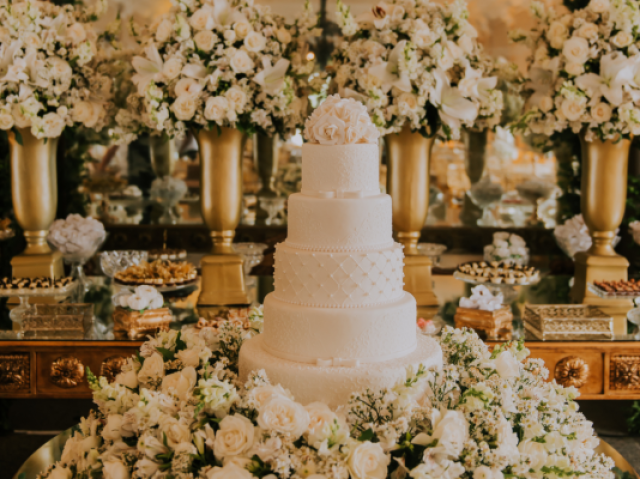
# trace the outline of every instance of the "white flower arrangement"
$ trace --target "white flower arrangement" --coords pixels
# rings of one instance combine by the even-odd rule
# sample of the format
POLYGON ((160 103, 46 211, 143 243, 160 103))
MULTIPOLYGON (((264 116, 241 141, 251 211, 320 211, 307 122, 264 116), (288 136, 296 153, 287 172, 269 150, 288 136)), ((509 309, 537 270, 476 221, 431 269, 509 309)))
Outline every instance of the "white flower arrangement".
MULTIPOLYGON (((269 135, 289 135, 302 126, 307 107, 302 91, 310 87, 309 79, 315 63, 307 57, 307 38, 317 34, 317 20, 308 1, 303 13, 292 25, 286 24, 283 18, 271 13, 269 7, 254 5, 252 0, 175 0, 174 8, 151 29, 152 33, 143 43, 143 54, 133 57, 133 66, 136 72, 132 79, 137 87, 145 109, 143 121, 158 133, 174 136, 189 128, 233 127, 248 132, 259 131, 269 135)), ((123 124, 130 120, 125 113, 120 115, 123 124)))
POLYGON ((497 77, 488 75, 493 69, 493 62, 485 56, 476 40, 477 33, 468 21, 468 12, 464 0, 456 0, 443 7, 432 0, 392 0, 379 3, 368 12, 355 18, 344 4, 338 3, 338 21, 346 38, 335 51, 333 61, 336 87, 341 96, 355 98, 365 104, 374 122, 382 134, 397 132, 407 123, 413 130, 429 136, 436 134, 443 139, 459 138, 461 127, 489 128, 499 124, 503 105, 501 92, 496 89, 497 77))
MULTIPOLYGON (((378 479, 408 477, 415 479, 502 478, 580 477, 584 479, 613 479, 612 460, 592 452, 598 442, 591 425, 577 409, 577 390, 546 381, 548 374, 541 360, 525 359, 529 352, 521 343, 509 342, 490 352, 474 332, 445 328, 441 340, 445 365, 440 371, 408 370, 406 378, 391 389, 354 393, 346 409, 334 412, 323 403, 300 404, 282 386, 270 384, 264 373, 257 370, 244 385, 237 380, 237 361, 226 356, 226 351, 237 349, 246 335, 246 328, 230 323, 222 329, 185 327, 182 331, 162 332, 142 345, 138 357, 130 358, 113 384, 87 373, 98 409, 85 419, 64 448, 61 460, 41 475, 43 479, 77 479, 86 477, 115 479, 171 477, 177 479, 298 479, 378 479)), ((252 311, 254 325, 261 322, 260 310, 252 311)))
POLYGON ((94 253, 99 245, 106 238, 106 232, 103 224, 99 221, 90 217, 85 218, 77 214, 69 214, 66 219, 59 219, 54 221, 49 230, 47 240, 52 244, 64 255, 85 255, 94 253))
POLYGON ((57 6, 48 1, 28 0, 5 1, 0 4, 0 129, 30 128, 33 135, 40 139, 59 137, 66 126, 81 125, 99 131, 109 122, 114 87, 111 78, 101 65, 105 58, 97 52, 99 39, 88 21, 94 19, 106 9, 106 0, 96 2, 92 11, 72 6, 57 6))
POLYGON ((468 298, 464 297, 460 299, 459 306, 463 308, 484 310, 487 311, 495 311, 502 308, 504 303, 504 295, 500 292, 494 295, 485 285, 479 285, 471 289, 472 295, 468 298))
POLYGON ((313 114, 308 118, 305 124, 304 136, 307 141, 311 143, 326 145, 341 145, 365 143, 372 144, 377 144, 380 135, 377 129, 373 124, 364 105, 354 99, 343 99, 338 95, 330 96, 314 110, 313 114))
POLYGON ((588 142, 597 137, 602 140, 614 140, 620 137, 628 138, 640 132, 640 51, 637 45, 635 27, 640 21, 640 2, 636 0, 622 1, 592 0, 585 8, 562 14, 547 8, 539 1, 532 2, 531 8, 537 23, 530 32, 517 31, 512 33, 513 40, 527 43, 531 51, 527 87, 530 94, 524 114, 515 127, 526 132, 550 136, 569 129, 576 133, 584 131, 588 142))
POLYGON ((162 295, 155 287, 147 285, 140 285, 135 288, 133 292, 129 291, 124 291, 114 296, 113 301, 116 306, 118 306, 136 311, 141 311, 158 309, 162 308, 164 304, 164 300, 162 295))
POLYGON ((493 236, 493 243, 485 247, 484 252, 485 261, 509 261, 517 264, 526 265, 529 260, 529 251, 523 238, 518 235, 506 232, 496 232, 493 236))
MULTIPOLYGON (((592 240, 588 228, 581 213, 569 219, 564 224, 554 227, 554 236, 559 246, 569 257, 573 258, 576 253, 586 251, 590 249, 592 245, 592 240)), ((618 244, 621 238, 618 236, 619 228, 617 228, 613 243, 614 248, 618 244)))

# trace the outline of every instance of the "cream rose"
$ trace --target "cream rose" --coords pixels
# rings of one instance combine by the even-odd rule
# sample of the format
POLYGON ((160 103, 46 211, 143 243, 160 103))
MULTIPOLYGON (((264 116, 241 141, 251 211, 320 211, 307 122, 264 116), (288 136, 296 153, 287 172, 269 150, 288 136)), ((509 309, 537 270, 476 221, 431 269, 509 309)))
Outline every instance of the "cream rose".
POLYGON ((598 38, 599 33, 599 29, 597 25, 591 22, 587 22, 578 29, 577 34, 581 37, 590 40, 594 40, 598 38))
MULTIPOLYGON (((64 119, 56 113, 47 113, 42 118, 36 117, 32 122, 32 131, 34 127, 42 131, 45 137, 52 138, 56 138, 60 136, 66 125, 64 119)), ((86 125, 86 126, 91 127, 96 124, 86 125)))
POLYGON ((292 37, 290 33, 286 28, 282 27, 276 31, 276 36, 279 42, 285 44, 291 43, 292 37))
POLYGON ((549 96, 544 96, 539 100, 538 105, 539 109, 543 112, 546 113, 550 111, 554 106, 554 102, 552 98, 549 96))
POLYGON ((190 367, 197 368, 200 364, 200 353, 202 352, 201 348, 197 347, 194 347, 180 351, 176 354, 176 358, 182 363, 184 367, 190 367))
POLYGON ((128 467, 120 461, 114 460, 113 461, 103 462, 103 471, 104 479, 130 479, 131 475, 128 467))
POLYGON ((226 118, 226 114, 229 107, 228 100, 224 97, 217 96, 219 97, 209 97, 205 105, 204 115, 206 119, 210 121, 221 122, 226 118))
POLYGON ((524 440, 518 445, 518 449, 521 455, 523 455, 531 461, 529 465, 534 471, 537 471, 545 465, 548 454, 545 447, 545 444, 528 440, 524 440))
POLYGON ((36 49, 41 47, 42 43, 40 36, 32 32, 29 32, 22 37, 25 46, 29 48, 34 48, 36 49))
POLYGON ((14 125, 14 119, 12 115, 8 113, 1 113, 0 116, 0 129, 5 130, 10 130, 14 125))
POLYGON ((236 38, 236 34, 234 30, 226 30, 223 35, 226 42, 227 42, 230 44, 235 42, 236 38))
POLYGON ((576 63, 570 62, 565 66, 565 70, 569 75, 574 76, 578 76, 584 73, 584 68, 583 64, 579 63, 576 63))
POLYGON ((63 80, 70 79, 73 73, 71 68, 69 64, 64 60, 60 58, 51 59, 51 70, 54 77, 63 80))
POLYGON ((352 479, 385 479, 387 475, 387 470, 390 460, 382 448, 380 444, 374 443, 368 441, 359 444, 352 449, 347 461, 347 465, 352 479))
POLYGON ((71 470, 66 468, 59 465, 57 465, 51 472, 47 477, 47 479, 71 479, 73 475, 72 471, 71 470))
POLYGON ((520 364, 510 351, 502 351, 495 360, 495 364, 496 370, 501 378, 506 379, 510 379, 519 376, 520 372, 520 364))
POLYGON ((603 13, 607 12, 610 8, 610 0, 591 0, 588 6, 589 9, 596 13, 603 13))
POLYGON ((171 107, 172 110, 176 116, 177 119, 183 121, 188 121, 192 119, 195 114, 196 110, 198 106, 198 100, 197 95, 185 94, 177 97, 174 103, 171 107))
POLYGON ((71 111, 71 116, 74 122, 81 123, 87 127, 91 127, 95 125, 98 120, 96 112, 93 103, 88 101, 82 101, 75 103, 71 111))
POLYGON ((252 30, 252 29, 251 25, 247 22, 243 21, 239 21, 234 24, 234 30, 239 40, 240 39, 244 39, 252 30))
POLYGON ((173 33, 173 25, 171 21, 165 18, 158 26, 155 35, 155 37, 158 42, 163 43, 170 39, 173 33))
POLYGON ((147 384, 153 382, 155 382, 164 377, 164 364, 163 357, 158 353, 153 353, 150 357, 146 358, 138 374, 138 379, 140 383, 147 384))
POLYGON ((193 29, 197 31, 206 30, 211 30, 215 25, 215 21, 213 17, 211 8, 206 6, 196 11, 190 16, 189 22, 193 29))
POLYGON ((128 371, 119 373, 115 379, 115 383, 123 385, 129 388, 133 389, 137 388, 139 384, 138 379, 138 374, 133 369, 128 371))
POLYGON ((590 53, 589 44, 587 40, 581 37, 573 37, 566 41, 562 50, 564 55, 570 63, 584 64, 589 58, 590 53))
POLYGON ((178 77, 182 70, 183 66, 181 60, 177 58, 171 58, 165 62, 163 66, 162 73, 165 78, 170 81, 178 77))
POLYGON ((556 21, 551 23, 547 32, 546 36, 551 46, 556 49, 562 49, 566 38, 567 38, 568 32, 566 25, 558 21, 556 21))
POLYGON ((120 440, 122 436, 121 431, 123 416, 119 414, 111 414, 107 416, 107 421, 102 431, 102 436, 105 440, 113 442, 120 440))
POLYGON ((400 109, 409 112, 415 111, 418 107, 417 97, 411 93, 402 93, 398 99, 398 105, 400 109))
POLYGON ((66 32, 68 40, 73 44, 78 44, 86 40, 87 36, 86 30, 82 24, 78 23, 75 23, 68 27, 66 32))
POLYGON ((325 115, 319 119, 313 127, 312 131, 315 142, 324 145, 341 145, 345 144, 346 127, 345 122, 333 115, 325 115))
POLYGON ((246 52, 241 50, 238 50, 231 59, 230 64, 235 73, 246 73, 252 70, 254 66, 254 63, 246 52))
POLYGON ((31 126, 31 115, 27 113, 21 104, 12 104, 12 114, 14 119, 15 125, 19 128, 25 128, 31 126))
POLYGON ((561 105, 561 111, 565 118, 570 121, 578 121, 584 113, 586 100, 583 98, 579 100, 577 99, 564 99, 561 105))
POLYGON ((238 414, 231 416, 226 416, 219 424, 220 428, 216 434, 213 447, 215 455, 219 460, 230 456, 237 456, 246 453, 252 448, 254 441, 254 425, 248 418, 238 414))
POLYGON ((633 36, 629 32, 625 31, 620 31, 610 40, 615 46, 619 48, 623 48, 629 46, 633 41, 633 36))
POLYGON ((604 123, 610 121, 612 114, 612 109, 610 105, 606 103, 602 102, 591 108, 591 115, 594 121, 598 123, 604 123))
POLYGON ((230 107, 237 111, 242 111, 244 108, 247 101, 247 96, 243 89, 238 86, 234 86, 227 91, 225 95, 230 107))
POLYGON ((194 35, 194 41, 198 49, 199 49, 205 52, 210 52, 213 48, 215 44, 216 38, 215 34, 209 30, 203 30, 194 35))
POLYGON ((258 425, 263 429, 270 431, 275 431, 284 434, 290 434, 293 438, 298 438, 306 431, 309 424, 309 414, 302 405, 284 397, 275 396, 265 403, 260 409, 258 417, 258 425))
POLYGON ((325 404, 320 402, 314 402, 304 407, 309 415, 310 420, 308 428, 305 434, 309 444, 315 446, 330 438, 333 434, 335 429, 340 427, 338 416, 325 404))
POLYGON ((157 438, 160 442, 164 443, 165 436, 168 446, 174 450, 179 444, 186 442, 191 442, 191 434, 189 426, 185 423, 171 416, 162 416, 157 433, 157 438))
POLYGON ((189 366, 175 373, 165 376, 162 382, 161 389, 164 394, 172 394, 182 401, 185 401, 193 390, 197 381, 197 375, 194 367, 189 366))
POLYGON ((251 394, 252 398, 256 401, 259 407, 261 407, 273 397, 282 397, 292 399, 291 395, 280 385, 272 386, 274 385, 266 385, 264 386, 257 386, 251 390, 251 394))
POLYGON ((202 85, 196 80, 192 78, 182 78, 176 83, 175 88, 175 93, 177 97, 185 95, 196 95, 202 91, 203 89, 202 85))
POLYGON ((215 467, 206 473, 206 479, 255 479, 253 475, 247 470, 232 462, 225 464, 223 468, 215 467))
POLYGON ((265 48, 266 44, 266 40, 264 36, 259 33, 253 31, 248 33, 244 40, 244 45, 248 51, 256 53, 261 51, 265 48))

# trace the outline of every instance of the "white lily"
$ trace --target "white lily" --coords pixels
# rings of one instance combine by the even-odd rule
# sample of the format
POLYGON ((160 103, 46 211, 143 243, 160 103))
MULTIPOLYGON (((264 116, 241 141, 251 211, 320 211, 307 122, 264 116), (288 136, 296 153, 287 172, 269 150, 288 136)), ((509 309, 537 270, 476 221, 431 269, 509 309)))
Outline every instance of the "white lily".
POLYGON ((203 80, 207 75, 207 70, 204 66, 195 64, 188 64, 183 67, 181 73, 186 77, 191 78, 199 80, 203 80))
POLYGON ((137 85, 139 94, 143 96, 149 84, 153 81, 161 79, 164 62, 155 46, 149 46, 144 50, 147 58, 138 56, 133 57, 132 64, 136 72, 132 77, 132 82, 137 85))
MULTIPOLYGON (((11 66, 14 62, 14 58, 16 54, 22 46, 22 41, 15 41, 9 44, 4 44, 0 46, 0 75, 7 75, 9 70, 11 66)), ((5 81, 4 79, 1 81, 5 81)))
POLYGON ((387 62, 381 62, 373 66, 369 69, 369 73, 373 75, 379 79, 382 85, 382 89, 386 94, 393 86, 399 90, 405 92, 411 92, 411 84, 407 74, 399 72, 399 58, 404 52, 407 42, 404 40, 398 43, 391 52, 387 62))
POLYGON ((272 95, 281 91, 285 83, 285 78, 290 62, 285 59, 280 59, 273 67, 269 58, 262 57, 263 69, 254 77, 253 81, 262 86, 265 92, 272 95))
POLYGON ((453 129, 459 129, 461 125, 461 121, 468 122, 475 120, 478 114, 478 106, 470 100, 464 97, 458 88, 451 87, 449 80, 445 71, 438 69, 433 72, 436 83, 435 88, 431 91, 430 98, 430 102, 440 110, 440 116, 443 122, 453 129))
POLYGON ((492 77, 482 78, 482 71, 473 69, 470 65, 467 65, 464 78, 460 83, 459 88, 460 92, 466 97, 476 99, 482 102, 489 100, 491 96, 490 92, 496 88, 498 80, 498 77, 492 77))
POLYGON ((575 80, 576 86, 591 96, 591 104, 597 104, 602 95, 614 106, 620 106, 624 100, 623 96, 624 88, 632 83, 634 79, 634 73, 640 60, 640 56, 628 58, 624 55, 615 51, 614 53, 603 56, 600 62, 600 75, 589 73, 582 75, 575 80))
POLYGON ((243 21, 247 21, 246 17, 233 7, 230 4, 227 0, 214 0, 213 17, 217 25, 222 26, 232 25, 237 22, 243 21))

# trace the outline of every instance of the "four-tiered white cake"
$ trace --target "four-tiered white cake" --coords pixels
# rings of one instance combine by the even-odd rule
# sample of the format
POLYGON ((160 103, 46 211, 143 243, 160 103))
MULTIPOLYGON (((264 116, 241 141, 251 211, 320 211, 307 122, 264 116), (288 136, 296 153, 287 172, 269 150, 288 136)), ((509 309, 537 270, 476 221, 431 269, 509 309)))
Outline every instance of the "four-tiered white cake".
POLYGON ((245 380, 252 371, 264 369, 271 382, 288 388, 300 403, 323 401, 333 407, 346 404, 351 393, 369 388, 375 390, 391 386, 404 377, 407 366, 439 367, 442 363, 442 353, 435 340, 416 334, 416 303, 414 298, 403 290, 403 247, 392 240, 391 197, 380 193, 378 134, 362 104, 334 96, 328 98, 307 121, 305 135, 308 141, 302 148, 302 193, 289 196, 288 239, 276 247, 275 264, 275 291, 266 297, 264 305, 264 333, 246 342, 240 351, 240 376, 245 380))

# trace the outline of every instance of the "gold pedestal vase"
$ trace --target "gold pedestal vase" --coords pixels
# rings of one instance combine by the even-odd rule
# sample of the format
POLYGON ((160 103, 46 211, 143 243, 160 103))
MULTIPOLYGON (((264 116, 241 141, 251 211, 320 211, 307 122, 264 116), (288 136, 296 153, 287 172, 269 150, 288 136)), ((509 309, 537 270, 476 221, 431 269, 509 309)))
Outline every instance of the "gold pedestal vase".
POLYGON ((405 263, 404 272, 405 289, 415 297, 418 305, 418 315, 422 317, 432 317, 437 313, 438 301, 433 291, 431 272, 432 263, 429 257, 420 255, 417 246, 429 210, 430 161, 431 153, 435 138, 425 138, 419 133, 413 133, 407 124, 398 134, 390 134, 385 137, 388 165, 387 192, 392 196, 393 226, 398 242, 404 245, 405 263))
MULTIPOLYGON (((473 185, 480 181, 483 175, 485 167, 488 141, 489 132, 488 128, 478 131, 467 130, 463 131, 463 136, 465 147, 465 170, 469 178, 471 185, 473 185)), ((476 226, 478 221, 483 215, 483 211, 471 199, 467 191, 464 196, 463 206, 460 213, 460 219, 464 225, 476 226)))
POLYGON ((633 306, 630 300, 601 299, 588 290, 588 284, 598 280, 627 280, 629 261, 614 251, 612 244, 616 230, 620 225, 624 216, 627 191, 627 174, 630 140, 606 141, 595 140, 588 142, 582 137, 581 211, 593 241, 590 249, 586 252, 575 254, 575 280, 571 295, 574 302, 578 303, 598 305, 604 312, 614 318, 614 334, 626 334, 626 314, 633 306))
POLYGON ((232 244, 236 229, 240 221, 242 197, 242 168, 241 164, 243 144, 243 134, 238 130, 231 128, 219 128, 215 127, 211 130, 202 130, 197 133, 201 170, 201 212, 205 223, 209 228, 213 244, 212 253, 201 260, 201 291, 198 301, 198 307, 217 307, 225 305, 246 305, 249 301, 243 276, 243 259, 233 251, 232 244))
POLYGON ((256 133, 253 138, 254 162, 256 170, 262 182, 262 188, 257 192, 256 224, 264 225, 270 214, 261 206, 260 201, 263 198, 274 198, 278 196, 275 187, 276 176, 278 169, 280 142, 277 136, 268 136, 261 133, 256 133))
POLYGON ((30 128, 17 129, 21 139, 17 138, 14 131, 8 131, 10 150, 12 197, 14 211, 17 221, 23 229, 27 245, 22 253, 11 260, 13 277, 31 277, 42 276, 58 278, 64 275, 61 253, 51 251, 46 240, 48 231, 55 218, 58 198, 56 166, 58 138, 39 139, 32 135, 30 128))
POLYGON ((167 176, 171 176, 175 168, 175 164, 178 156, 174 139, 171 139, 164 136, 149 136, 149 147, 152 169, 159 179, 167 176))

